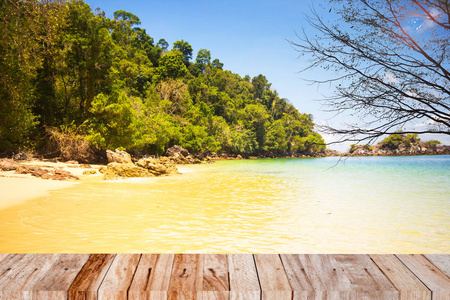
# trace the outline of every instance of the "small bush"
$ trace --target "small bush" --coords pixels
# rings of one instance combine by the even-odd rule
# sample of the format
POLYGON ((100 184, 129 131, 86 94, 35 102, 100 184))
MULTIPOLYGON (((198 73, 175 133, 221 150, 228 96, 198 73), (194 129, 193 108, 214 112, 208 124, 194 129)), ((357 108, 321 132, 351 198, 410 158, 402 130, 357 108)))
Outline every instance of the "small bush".
POLYGON ((60 156, 62 160, 66 161, 70 160, 74 160, 86 163, 90 162, 95 161, 95 157, 94 152, 90 143, 81 135, 77 133, 77 129, 73 127, 68 126, 63 128, 59 130, 55 128, 46 128, 52 142, 56 143, 57 147, 60 152, 60 156))
POLYGON ((431 140, 426 142, 425 141, 425 145, 429 148, 434 149, 436 149, 437 146, 443 143, 439 142, 441 141, 435 140, 431 140))
POLYGON ((350 147, 349 152, 352 153, 358 149, 359 148, 365 149, 366 150, 371 151, 373 150, 373 146, 369 145, 370 144, 361 145, 355 144, 351 144, 350 147))
POLYGON ((391 134, 382 141, 382 144, 384 148, 388 148, 393 150, 398 149, 399 145, 402 143, 403 139, 402 135, 400 134, 391 134))
POLYGON ((405 138, 403 144, 408 148, 410 148, 412 144, 414 144, 420 141, 420 137, 419 139, 418 134, 408 134, 405 138))

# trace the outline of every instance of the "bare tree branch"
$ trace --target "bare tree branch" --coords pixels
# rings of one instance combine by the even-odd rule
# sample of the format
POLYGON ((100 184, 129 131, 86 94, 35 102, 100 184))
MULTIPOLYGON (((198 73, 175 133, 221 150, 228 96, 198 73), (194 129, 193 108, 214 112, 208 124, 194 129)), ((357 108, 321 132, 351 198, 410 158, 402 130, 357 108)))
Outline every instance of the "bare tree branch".
POLYGON ((363 123, 358 125, 348 125, 342 129, 332 128, 328 126, 318 126, 323 132, 342 136, 337 142, 352 141, 373 141, 382 135, 395 133, 402 129, 404 133, 429 133, 450 134, 450 8, 448 0, 370 0, 329 0, 336 5, 332 8, 345 23, 327 22, 313 7, 311 15, 307 17, 308 26, 317 33, 314 37, 304 28, 301 36, 297 35, 299 42, 291 42, 292 46, 301 54, 310 58, 309 64, 300 71, 321 68, 335 72, 335 77, 318 80, 308 80, 317 84, 329 83, 334 85, 335 89, 334 95, 325 97, 323 101, 328 110, 340 114, 346 112, 357 114, 363 123), (413 18, 422 22, 420 26, 410 22, 413 18), (411 126, 422 122, 421 128, 411 126))

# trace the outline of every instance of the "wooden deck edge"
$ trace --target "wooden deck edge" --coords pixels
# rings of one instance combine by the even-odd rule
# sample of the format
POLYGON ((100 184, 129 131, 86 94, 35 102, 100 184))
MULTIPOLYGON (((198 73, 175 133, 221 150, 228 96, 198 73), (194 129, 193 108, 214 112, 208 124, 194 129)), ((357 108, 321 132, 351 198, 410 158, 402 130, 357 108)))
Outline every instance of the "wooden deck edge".
POLYGON ((449 275, 450 255, 429 256, 424 255, 364 254, 357 255, 341 254, 91 254, 60 254, 56 255, 36 254, 0 254, 0 299, 20 298, 49 299, 96 299, 101 296, 110 299, 139 299, 148 297, 158 299, 181 299, 194 293, 204 299, 297 299, 329 297, 355 299, 361 297, 371 299, 450 299, 450 280, 449 275))

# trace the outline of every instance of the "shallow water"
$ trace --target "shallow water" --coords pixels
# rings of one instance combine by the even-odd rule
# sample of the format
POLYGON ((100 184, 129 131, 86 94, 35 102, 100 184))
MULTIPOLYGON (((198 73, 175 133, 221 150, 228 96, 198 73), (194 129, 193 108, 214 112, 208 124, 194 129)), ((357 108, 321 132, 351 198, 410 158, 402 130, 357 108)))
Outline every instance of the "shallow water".
POLYGON ((74 187, 51 192, 50 197, 40 198, 0 211, 0 252, 114 252, 190 252, 203 253, 207 252, 298 253, 450 253, 450 156, 422 156, 418 157, 368 157, 347 159, 336 165, 337 158, 248 160, 238 161, 221 161, 211 165, 181 167, 183 175, 160 178, 135 179, 111 182, 84 182, 74 187))

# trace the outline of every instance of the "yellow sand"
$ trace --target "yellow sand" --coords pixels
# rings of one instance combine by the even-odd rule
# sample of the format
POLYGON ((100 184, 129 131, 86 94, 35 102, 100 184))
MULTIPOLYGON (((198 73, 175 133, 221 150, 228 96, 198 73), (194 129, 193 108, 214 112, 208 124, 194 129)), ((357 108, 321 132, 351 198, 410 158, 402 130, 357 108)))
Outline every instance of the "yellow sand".
MULTIPOLYGON (((55 163, 40 161, 33 161, 29 162, 23 162, 23 164, 30 165, 36 165, 43 168, 50 167, 61 167, 65 170, 80 178, 80 181, 70 180, 71 181, 46 180, 34 177, 29 174, 15 174, 15 171, 0 172, 0 210, 4 209, 11 206, 17 205, 35 198, 47 196, 51 190, 61 189, 71 187, 77 184, 81 181, 100 181, 102 176, 101 174, 85 176, 82 174, 84 170, 91 170, 88 168, 80 168, 77 164, 55 163)), ((95 165, 92 169, 97 169, 101 166, 95 165)))

